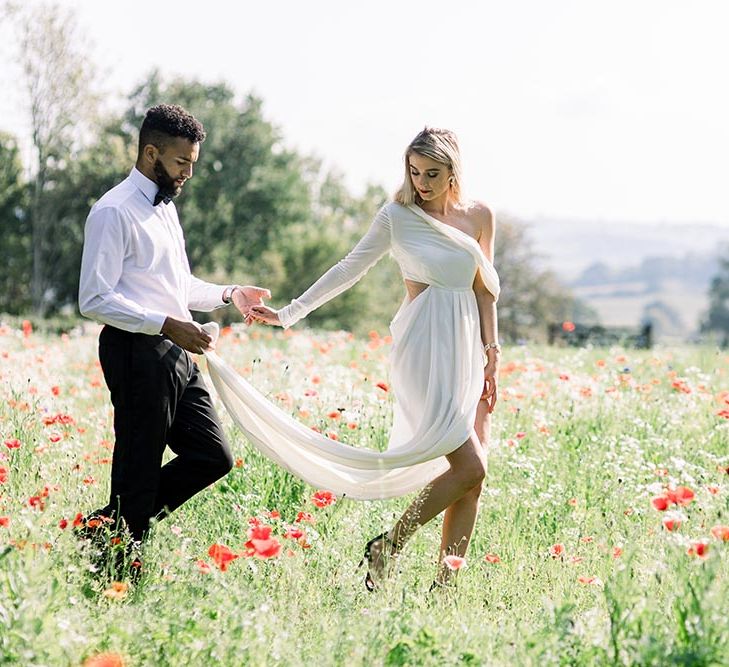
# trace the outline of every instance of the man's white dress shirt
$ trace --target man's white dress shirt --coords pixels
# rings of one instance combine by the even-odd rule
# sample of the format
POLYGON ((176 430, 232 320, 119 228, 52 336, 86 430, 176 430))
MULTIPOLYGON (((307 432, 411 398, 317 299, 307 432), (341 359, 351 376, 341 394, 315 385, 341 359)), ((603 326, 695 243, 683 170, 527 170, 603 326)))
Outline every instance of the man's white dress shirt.
POLYGON ((159 334, 167 316, 184 321, 192 321, 190 310, 209 311, 224 305, 222 298, 226 285, 217 285, 200 280, 191 274, 182 231, 174 203, 152 205, 159 187, 134 167, 128 177, 101 197, 92 208, 86 222, 79 291, 79 308, 84 316, 127 331, 148 334, 159 334))

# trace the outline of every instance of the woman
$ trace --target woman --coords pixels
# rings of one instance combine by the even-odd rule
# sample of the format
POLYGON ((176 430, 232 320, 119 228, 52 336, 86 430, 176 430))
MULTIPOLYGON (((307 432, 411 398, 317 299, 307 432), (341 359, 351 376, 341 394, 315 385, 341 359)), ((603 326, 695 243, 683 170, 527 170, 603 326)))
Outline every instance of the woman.
MULTIPOLYGON (((493 268, 494 218, 486 205, 461 201, 461 158, 454 133, 429 127, 416 136, 405 152, 405 179, 393 202, 383 207, 365 236, 350 253, 303 294, 278 311, 265 306, 253 306, 247 320, 288 327, 353 284, 390 249, 399 265, 407 288, 407 297, 391 324, 393 339, 391 381, 395 396, 393 429, 386 456, 396 457, 402 451, 409 453, 416 469, 430 458, 445 456, 448 463, 411 504, 391 530, 369 541, 364 552, 368 567, 365 584, 372 591, 386 574, 388 560, 397 555, 418 528, 445 510, 436 585, 446 585, 452 573, 443 561, 446 554, 465 555, 474 526, 481 487, 487 469, 486 450, 491 414, 496 403, 499 356, 496 306, 499 290, 498 276, 493 268)), ((409 465, 406 460, 399 471, 404 479, 409 465)), ((403 479, 401 493, 411 490, 403 479)), ((392 477, 393 469, 383 477, 392 477)))

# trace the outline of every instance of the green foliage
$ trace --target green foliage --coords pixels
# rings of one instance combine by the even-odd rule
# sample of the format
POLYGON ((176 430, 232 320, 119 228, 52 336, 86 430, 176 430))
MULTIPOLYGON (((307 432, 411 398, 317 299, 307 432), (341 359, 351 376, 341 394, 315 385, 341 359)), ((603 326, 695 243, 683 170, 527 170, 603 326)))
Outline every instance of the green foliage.
POLYGON ((28 188, 22 178, 22 166, 17 145, 14 139, 9 135, 0 133, 0 236, 3 240, 0 244, 0 312, 18 308, 27 309, 30 305, 30 295, 27 288, 30 283, 32 258, 30 226, 28 218, 28 188))
POLYGON ((538 255, 534 251, 523 224, 507 217, 498 217, 497 222, 494 264, 500 276, 502 289, 498 305, 500 335, 505 340, 544 340, 547 335, 548 323, 579 319, 583 321, 591 319, 591 313, 570 294, 551 271, 540 268, 538 255))
POLYGON ((64 248, 75 245, 73 229, 66 229, 63 213, 57 208, 66 204, 62 185, 66 184, 65 171, 90 124, 96 101, 89 86, 92 72, 89 61, 78 47, 80 42, 72 13, 63 10, 57 5, 48 4, 11 12, 18 39, 18 57, 24 76, 34 156, 34 162, 31 166, 32 179, 26 213, 29 223, 31 243, 31 257, 30 294, 34 310, 41 316, 58 308, 57 278, 67 268, 58 262, 59 257, 65 258, 64 248))
POLYGON ((715 332, 722 336, 724 347, 729 346, 729 255, 720 259, 718 273, 712 280, 709 292, 709 307, 707 315, 702 325, 702 330, 706 332, 715 332))

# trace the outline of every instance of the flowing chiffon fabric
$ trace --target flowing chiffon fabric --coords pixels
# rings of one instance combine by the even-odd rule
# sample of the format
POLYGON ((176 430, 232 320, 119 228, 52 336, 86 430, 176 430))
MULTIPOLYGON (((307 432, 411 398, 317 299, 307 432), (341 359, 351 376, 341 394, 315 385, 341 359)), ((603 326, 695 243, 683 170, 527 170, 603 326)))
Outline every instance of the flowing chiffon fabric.
MULTIPOLYGON (((406 298, 391 323, 392 339, 390 379, 394 395, 393 424, 387 449, 383 452, 338 443, 310 429, 269 401, 214 352, 206 352, 209 372, 215 387, 228 412, 249 440, 266 456, 310 484, 358 499, 378 499, 402 495, 421 488, 449 467, 445 457, 472 436, 475 416, 483 385, 483 356, 477 306, 472 286, 477 270, 491 293, 498 299, 499 277, 473 238, 425 213, 421 208, 390 203, 380 210, 370 228, 353 250, 297 299, 278 312, 282 323, 286 328, 355 283, 389 250, 399 265, 404 278, 429 285, 413 299, 406 298)), ((215 337, 217 326, 206 325, 215 337)))

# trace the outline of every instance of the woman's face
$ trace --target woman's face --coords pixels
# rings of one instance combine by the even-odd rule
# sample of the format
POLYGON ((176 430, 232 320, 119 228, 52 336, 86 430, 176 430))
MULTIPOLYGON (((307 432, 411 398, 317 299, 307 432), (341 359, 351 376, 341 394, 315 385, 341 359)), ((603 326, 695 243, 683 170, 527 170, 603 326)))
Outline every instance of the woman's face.
POLYGON ((423 201, 432 201, 442 196, 448 192, 450 187, 449 179, 451 175, 447 165, 412 151, 408 157, 409 171, 413 186, 423 201))

